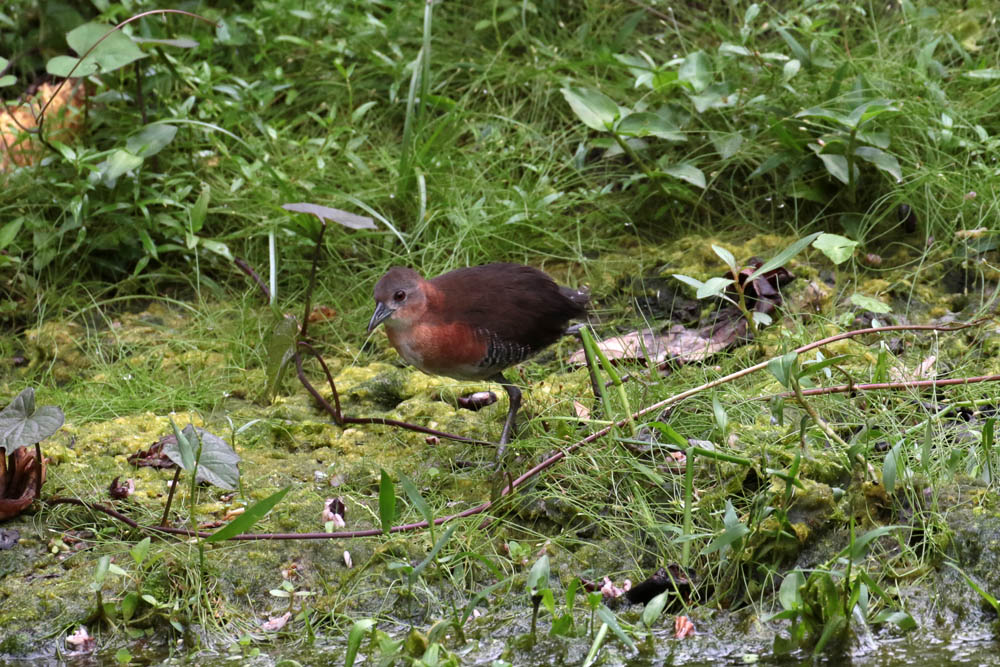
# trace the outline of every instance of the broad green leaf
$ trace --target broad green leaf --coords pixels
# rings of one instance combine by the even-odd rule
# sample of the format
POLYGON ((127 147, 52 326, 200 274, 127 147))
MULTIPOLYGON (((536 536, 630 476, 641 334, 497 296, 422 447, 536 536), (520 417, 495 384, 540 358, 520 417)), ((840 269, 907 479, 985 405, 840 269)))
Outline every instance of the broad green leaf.
POLYGON ((100 72, 104 73, 113 71, 147 56, 128 36, 110 26, 94 23, 86 23, 70 31, 66 36, 67 43, 80 57, 57 56, 49 61, 46 68, 49 73, 61 77, 81 77, 100 72), (74 72, 73 68, 77 63, 81 63, 74 72), (95 48, 87 54, 91 47, 95 48))
POLYGON ((710 57, 702 51, 697 51, 686 56, 678 70, 678 76, 679 80, 688 82, 695 93, 701 93, 711 84, 714 74, 710 57))
POLYGON ((742 135, 739 131, 724 133, 712 133, 709 138, 713 146, 722 159, 726 160, 736 155, 745 141, 742 135))
POLYGON ((355 663, 362 639, 375 625, 376 621, 373 619, 362 619, 354 622, 349 633, 345 658, 345 667, 352 667, 355 663))
POLYGON ((712 244, 711 246, 716 255, 720 257, 731 270, 736 271, 737 269, 735 257, 728 249, 712 244))
POLYGON ((648 628, 651 628, 661 615, 666 603, 670 591, 665 591, 646 603, 641 616, 642 623, 648 628))
POLYGON ((705 283, 692 277, 680 274, 672 274, 672 277, 696 289, 697 290, 701 290, 705 284, 705 283))
POLYGON ((903 611, 886 609, 877 614, 872 620, 873 623, 893 623, 902 630, 907 631, 915 629, 917 625, 911 615, 903 611))
POLYGON ((526 582, 526 589, 529 595, 533 596, 538 594, 541 590, 549 588, 549 579, 550 573, 549 558, 547 554, 543 554, 533 565, 528 575, 526 582))
POLYGON ((791 59, 784 64, 782 74, 782 79, 783 83, 788 83, 801 69, 801 62, 797 59, 791 59))
POLYGON ((130 621, 139 605, 140 600, 139 595, 133 591, 126 594, 123 598, 120 604, 122 617, 126 622, 130 621))
POLYGON ((902 181, 901 169, 896 157, 878 148, 867 146, 860 146, 855 149, 855 155, 868 162, 874 165, 879 169, 888 173, 894 177, 897 183, 902 181))
POLYGON ((799 570, 794 570, 785 576, 779 589, 779 601, 785 610, 795 610, 801 608, 802 604, 802 600, 800 589, 806 584, 804 574, 799 570))
POLYGON ((638 137, 653 136, 663 139, 678 142, 685 142, 686 138, 676 125, 669 122, 660 115, 649 112, 636 112, 623 117, 614 128, 616 132, 625 136, 638 137))
POLYGON ((134 545, 130 550, 130 554, 137 565, 142 565, 148 556, 151 545, 151 540, 149 536, 134 545))
POLYGON ((993 80, 1000 79, 1000 69, 990 68, 986 68, 982 69, 978 69, 965 72, 962 75, 968 78, 983 80, 993 80))
POLYGON ((847 124, 850 129, 855 129, 864 123, 879 115, 888 112, 893 112, 898 111, 897 107, 893 106, 891 101, 886 99, 877 99, 859 105, 850 112, 846 120, 847 124))
POLYGON ((728 416, 726 411, 717 396, 713 396, 713 412, 717 428, 724 436, 727 432, 728 426, 728 416))
MULTIPOLYGON (((0 77, 0 87, 7 87, 15 84, 17 80, 14 75, 5 75, 0 77)), ((4 60, 1 57, 0 60, 4 60)))
POLYGON ((850 184, 849 171, 849 165, 845 156, 836 154, 818 153, 818 156, 823 163, 828 173, 841 182, 846 185, 850 184))
POLYGON ((195 465, 195 453, 197 452, 199 440, 201 444, 201 453, 197 460, 197 471, 196 478, 198 482, 207 482, 215 486, 229 490, 234 489, 239 479, 238 463, 241 459, 223 439, 204 429, 188 424, 181 432, 175 428, 176 442, 166 442, 163 447, 163 453, 175 463, 189 472, 195 465), (187 452, 188 447, 191 451, 187 452))
POLYGON ((396 497, 393 483, 390 477, 386 471, 382 468, 381 473, 379 496, 379 512, 381 527, 384 534, 388 535, 395 519, 396 497))
POLYGON ((43 406, 36 409, 34 391, 33 387, 28 387, 19 393, 0 413, 0 448, 8 455, 23 447, 33 445, 49 437, 61 428, 65 420, 64 412, 58 406, 43 406))
POLYGON ((563 95, 579 119, 586 125, 592 129, 602 131, 608 131, 614 124, 619 115, 618 105, 612 99, 600 92, 589 88, 569 87, 560 89, 563 95))
POLYGON ((883 314, 892 312, 891 306, 877 299, 859 293, 855 293, 850 298, 851 303, 867 311, 878 314, 883 314))
POLYGON ((785 388, 791 388, 792 375, 797 357, 797 353, 793 351, 782 356, 771 359, 767 365, 767 369, 785 388))
POLYGON ((263 397, 263 402, 270 403, 277 390, 288 363, 294 356, 299 330, 297 319, 292 315, 285 313, 273 326, 267 341, 267 366, 266 370, 267 384, 263 397))
POLYGON ((126 143, 126 150, 142 158, 151 157, 159 152, 174 139, 178 128, 173 125, 162 123, 158 123, 145 126, 141 132, 130 137, 126 143))
POLYGON ((121 176, 141 166, 143 162, 143 158, 123 149, 117 149, 108 158, 99 165, 99 171, 102 182, 109 188, 113 188, 121 176))
POLYGON ((810 54, 794 37, 786 28, 778 28, 778 33, 792 52, 793 56, 807 66, 811 65, 811 58, 810 54))
POLYGON ((429 524, 433 522, 433 514, 429 506, 410 477, 401 472, 397 472, 398 476, 404 492, 412 504, 418 511, 423 518, 429 524))
POLYGON ((681 163, 669 166, 661 166, 661 171, 666 174, 682 180, 702 189, 706 188, 706 181, 704 173, 692 164, 687 162, 681 163))
POLYGON ((854 255, 854 249, 859 245, 858 242, 836 234, 822 233, 811 245, 818 250, 819 250, 831 260, 834 264, 839 265, 854 255))
POLYGON ((206 218, 210 197, 210 186, 203 184, 199 195, 195 203, 190 210, 190 216, 191 230, 196 234, 200 231, 206 218))
POLYGON ((748 277, 744 282, 749 283, 763 275, 775 269, 782 267, 786 264, 803 249, 815 240, 822 232, 816 232, 800 239, 796 241, 765 262, 748 277))
POLYGON ((211 239, 201 238, 199 240, 199 245, 213 253, 222 257, 228 261, 232 262, 234 258, 226 243, 211 239))
POLYGON ((722 43, 718 49, 719 53, 723 55, 751 56, 752 52, 747 47, 730 43, 722 43))
POLYGON ((696 293, 696 298, 701 299, 710 297, 723 295, 727 287, 733 283, 732 279, 721 277, 713 277, 703 283, 698 289, 696 293))
POLYGON ((22 216, 8 222, 1 227, 0 228, 0 250, 7 248, 16 237, 20 231, 23 224, 24 219, 22 216))
POLYGON ((799 112, 795 114, 795 118, 807 118, 812 119, 825 120, 835 125, 847 127, 847 118, 838 112, 820 107, 812 107, 799 112))
POLYGON ((741 539, 750 532, 749 527, 740 522, 730 501, 726 499, 726 508, 724 518, 724 529, 723 533, 712 541, 703 551, 704 556, 718 551, 730 548, 734 543, 741 539))
POLYGON ((632 650, 636 649, 634 642, 626 634, 618 623, 614 613, 602 603, 597 610, 597 617, 610 628, 622 643, 632 650))
POLYGON ((265 516, 288 492, 291 487, 289 486, 255 503, 227 524, 208 537, 205 541, 210 543, 226 540, 249 531, 255 523, 265 516))

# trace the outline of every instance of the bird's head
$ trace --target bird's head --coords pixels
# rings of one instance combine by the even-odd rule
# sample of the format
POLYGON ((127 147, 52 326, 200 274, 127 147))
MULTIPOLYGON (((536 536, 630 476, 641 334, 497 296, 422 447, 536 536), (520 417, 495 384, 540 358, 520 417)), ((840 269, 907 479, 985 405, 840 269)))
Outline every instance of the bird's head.
POLYGON ((416 271, 403 267, 393 267, 377 283, 374 290, 374 296, 376 307, 367 328, 369 334, 381 323, 392 318, 403 324, 420 315, 426 304, 426 295, 423 288, 425 281, 416 271))

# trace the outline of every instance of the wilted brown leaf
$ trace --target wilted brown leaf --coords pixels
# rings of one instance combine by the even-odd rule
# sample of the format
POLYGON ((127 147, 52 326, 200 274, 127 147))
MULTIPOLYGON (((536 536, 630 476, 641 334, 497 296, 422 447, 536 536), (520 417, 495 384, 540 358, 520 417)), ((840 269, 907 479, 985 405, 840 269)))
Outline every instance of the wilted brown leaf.
POLYGON ((37 128, 37 118, 42 108, 55 94, 55 98, 47 108, 44 120, 44 130, 47 139, 68 143, 81 131, 86 115, 86 86, 79 80, 69 80, 60 89, 57 83, 42 84, 31 99, 22 104, 4 103, 4 108, 0 110, 0 174, 9 171, 15 166, 25 166, 34 164, 45 154, 46 148, 31 131, 37 128))
MULTIPOLYGON (((9 456, 0 455, 0 520, 16 517, 30 505, 40 492, 37 482, 37 474, 35 452, 34 448, 25 447, 16 450, 9 456)), ((42 469, 42 481, 44 484, 45 472, 45 466, 43 460, 42 469)))

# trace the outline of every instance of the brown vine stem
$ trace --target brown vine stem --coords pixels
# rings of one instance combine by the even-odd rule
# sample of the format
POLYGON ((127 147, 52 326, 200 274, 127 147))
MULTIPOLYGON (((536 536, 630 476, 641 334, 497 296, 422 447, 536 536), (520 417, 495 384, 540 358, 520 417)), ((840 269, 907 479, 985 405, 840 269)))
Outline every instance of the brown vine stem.
MULTIPOLYGON (((616 428, 623 428, 631 421, 680 402, 699 393, 766 368, 768 360, 674 395, 637 411, 628 417, 594 432, 542 461, 509 483, 500 493, 498 498, 454 514, 437 518, 433 523, 439 525, 457 519, 484 513, 505 496, 509 495, 528 480, 561 460, 574 451, 603 437, 616 428)), ((798 354, 842 340, 866 334, 882 334, 894 331, 933 331, 952 332, 980 325, 991 318, 981 318, 972 322, 950 325, 898 325, 861 329, 842 333, 813 342, 795 349, 798 354)), ((102 505, 73 498, 57 498, 46 501, 50 504, 72 504, 102 512, 122 521, 131 527, 150 531, 189 536, 208 537, 210 533, 202 531, 194 532, 187 529, 149 526, 143 526, 117 511, 102 505)), ((230 538, 236 540, 345 539, 382 535, 382 529, 373 529, 332 533, 297 533, 257 534, 246 533, 230 538)), ((400 533, 423 529, 429 526, 427 520, 393 527, 389 533, 400 533)), ((941 384, 962 384, 964 378, 953 381, 925 381, 941 384)), ((364 423, 387 423, 385 420, 364 423)), ((319 393, 312 389, 315 398, 319 393)), ((301 358, 298 362, 301 374, 301 358)), ((920 383, 909 383, 914 387, 920 383)))

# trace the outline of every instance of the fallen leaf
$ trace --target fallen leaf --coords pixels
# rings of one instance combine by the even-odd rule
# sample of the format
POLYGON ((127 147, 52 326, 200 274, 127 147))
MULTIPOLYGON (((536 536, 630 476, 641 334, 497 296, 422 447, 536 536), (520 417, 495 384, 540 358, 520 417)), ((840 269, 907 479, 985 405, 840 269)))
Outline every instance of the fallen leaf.
POLYGON ((0 110, 0 173, 11 171, 12 167, 34 165, 46 154, 47 149, 33 132, 38 126, 37 118, 44 105, 52 100, 45 112, 44 124, 46 139, 69 144, 82 130, 86 115, 86 85, 80 79, 69 79, 64 84, 48 83, 39 86, 33 97, 18 105, 4 105, 0 110))
MULTIPOLYGON (((25 447, 16 450, 11 454, 5 457, 0 449, 0 521, 15 517, 29 507, 40 491, 37 482, 37 474, 35 452, 34 448, 25 447)), ((44 484, 46 469, 43 461, 41 479, 44 484)))
POLYGON ((291 618, 291 612, 287 612, 280 616, 271 618, 260 626, 262 631, 269 632, 273 632, 283 628, 291 618))

